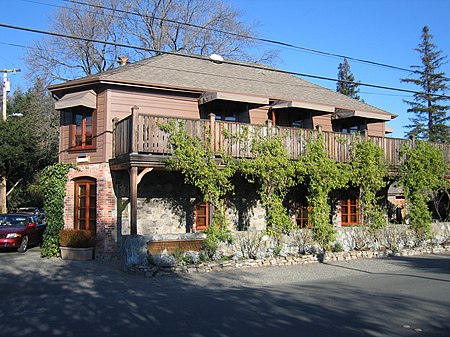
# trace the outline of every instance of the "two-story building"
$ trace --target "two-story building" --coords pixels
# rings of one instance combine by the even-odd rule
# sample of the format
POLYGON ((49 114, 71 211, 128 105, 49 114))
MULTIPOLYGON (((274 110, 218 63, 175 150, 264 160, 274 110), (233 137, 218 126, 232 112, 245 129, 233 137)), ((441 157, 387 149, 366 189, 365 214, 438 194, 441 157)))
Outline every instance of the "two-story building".
MULTIPOLYGON (((284 130, 287 135, 286 146, 294 159, 301 155, 306 139, 320 130, 325 134, 329 155, 337 160, 348 160, 348 150, 345 143, 335 137, 345 138, 351 133, 360 132, 374 140, 385 149, 386 159, 395 165, 401 141, 384 137, 390 129, 385 123, 394 118, 393 114, 270 67, 247 63, 226 61, 218 62, 201 56, 167 54, 125 65, 113 70, 51 86, 49 89, 57 100, 55 107, 61 114, 59 161, 76 163, 80 169, 69 172, 64 217, 66 227, 95 230, 97 239, 96 256, 115 256, 122 234, 180 234, 200 231, 208 227, 211 216, 210 206, 204 203, 195 188, 185 185, 182 173, 164 171, 164 161, 170 153, 167 136, 157 125, 172 118, 184 120, 190 134, 197 134, 206 129, 211 130, 213 149, 218 151, 224 146, 223 130, 234 131, 244 126, 262 125, 267 128, 271 125, 284 130)), ((236 183, 236 192, 230 203, 230 218, 237 228, 253 227, 264 228, 264 211, 257 201, 255 188, 242 180, 236 183)), ((339 225, 358 224, 357 200, 349 196, 342 201, 339 225)), ((293 219, 302 227, 308 218, 303 212, 294 212, 293 219)), ((229 151, 237 157, 246 155, 237 147, 229 151)))

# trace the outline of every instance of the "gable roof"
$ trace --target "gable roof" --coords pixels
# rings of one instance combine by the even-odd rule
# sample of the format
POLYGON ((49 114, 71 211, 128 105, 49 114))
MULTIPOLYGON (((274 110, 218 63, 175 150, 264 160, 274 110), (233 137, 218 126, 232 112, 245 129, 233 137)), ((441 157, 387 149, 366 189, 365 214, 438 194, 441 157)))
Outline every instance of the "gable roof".
POLYGON ((303 102, 307 105, 321 105, 350 110, 369 112, 388 116, 392 118, 397 116, 383 110, 286 73, 281 72, 274 68, 251 63, 228 61, 217 63, 206 57, 180 54, 164 54, 130 64, 95 75, 57 85, 53 85, 48 88, 53 91, 69 86, 94 81, 122 84, 150 86, 202 92, 222 92, 269 98, 275 100, 292 101, 299 105, 303 102))

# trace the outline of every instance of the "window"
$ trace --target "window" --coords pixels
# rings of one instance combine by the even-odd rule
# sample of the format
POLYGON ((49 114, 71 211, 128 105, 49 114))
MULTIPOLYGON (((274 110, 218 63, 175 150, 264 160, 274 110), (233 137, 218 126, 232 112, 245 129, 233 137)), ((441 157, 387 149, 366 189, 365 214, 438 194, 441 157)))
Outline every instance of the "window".
POLYGON ((293 109, 277 109, 272 111, 275 115, 275 121, 276 125, 286 127, 303 128, 308 129, 312 129, 313 125, 312 120, 312 115, 310 111, 302 109, 297 109, 291 108, 293 109))
POLYGON ((345 200, 341 200, 341 225, 343 226, 347 226, 358 225, 359 223, 359 215, 358 200, 356 199, 349 199, 345 200))
POLYGON ((346 127, 342 128, 340 132, 345 133, 357 133, 361 131, 359 126, 348 126, 350 127, 346 127))
POLYGON ((94 139, 93 135, 94 127, 93 122, 94 118, 94 111, 90 109, 86 108, 76 108, 71 110, 72 114, 71 141, 71 147, 75 149, 86 149, 94 147, 94 139))
POLYGON ((88 179, 84 179, 75 182, 75 220, 74 229, 80 229, 91 230, 95 231, 96 219, 96 184, 95 180, 88 179))
POLYGON ((310 212, 311 210, 309 206, 306 206, 300 205, 296 207, 295 212, 295 220, 298 228, 312 228, 312 225, 310 221, 310 212))
POLYGON ((196 231, 200 231, 204 230, 208 228, 210 223, 209 212, 209 203, 205 202, 201 203, 196 204, 194 209, 195 227, 196 231))

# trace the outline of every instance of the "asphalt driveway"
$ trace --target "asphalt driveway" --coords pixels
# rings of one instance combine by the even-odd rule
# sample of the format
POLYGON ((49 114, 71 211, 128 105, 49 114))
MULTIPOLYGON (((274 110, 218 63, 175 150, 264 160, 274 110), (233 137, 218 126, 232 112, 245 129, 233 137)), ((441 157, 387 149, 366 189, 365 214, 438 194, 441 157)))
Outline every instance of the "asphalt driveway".
POLYGON ((450 336, 450 254, 374 260, 362 260, 329 264, 314 264, 303 266, 269 267, 198 274, 186 274, 170 277, 147 278, 122 272, 118 263, 101 261, 68 261, 40 258, 39 248, 33 248, 24 254, 0 251, 0 336, 193 336, 333 336, 450 336))

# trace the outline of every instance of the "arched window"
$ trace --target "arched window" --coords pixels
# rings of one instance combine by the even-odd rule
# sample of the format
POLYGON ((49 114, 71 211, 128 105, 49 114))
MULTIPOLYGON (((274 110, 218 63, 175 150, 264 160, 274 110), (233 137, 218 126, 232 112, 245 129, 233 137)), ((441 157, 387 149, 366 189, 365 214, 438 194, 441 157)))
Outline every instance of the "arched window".
POLYGON ((96 180, 91 178, 82 178, 75 181, 75 218, 74 229, 83 229, 95 231, 96 221, 96 195, 97 191, 96 186, 96 180))

